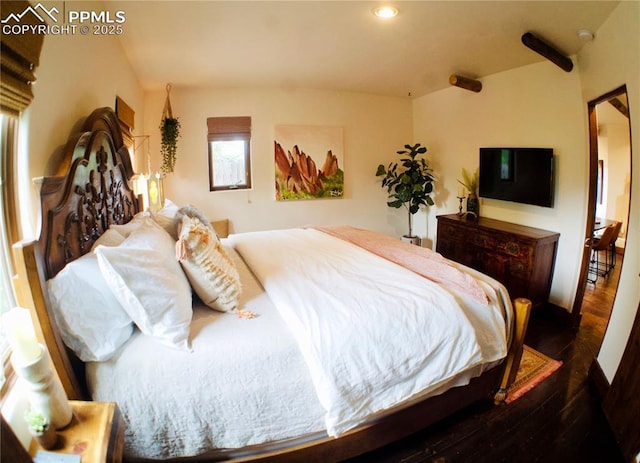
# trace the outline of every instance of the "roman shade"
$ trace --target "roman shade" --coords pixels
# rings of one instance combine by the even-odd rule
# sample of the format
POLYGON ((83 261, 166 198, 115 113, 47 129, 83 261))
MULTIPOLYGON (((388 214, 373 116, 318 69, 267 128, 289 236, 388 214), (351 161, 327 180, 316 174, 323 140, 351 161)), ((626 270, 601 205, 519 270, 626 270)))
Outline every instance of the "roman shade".
MULTIPOLYGON (((10 33, 6 33, 3 27, 2 34, 2 45, 0 62, 2 78, 0 82, 0 110, 7 114, 17 115, 29 105, 33 98, 32 83, 37 79, 34 72, 39 63, 39 59, 44 39, 44 34, 36 34, 24 29, 7 28, 10 33)), ((13 21, 22 26, 27 25, 43 25, 34 14, 26 14, 19 16, 32 6, 26 1, 20 1, 1 2, 0 16, 6 20, 10 15, 14 15, 6 25, 13 25, 13 21)))
POLYGON ((248 138, 250 138, 251 130, 251 117, 247 116, 242 116, 238 117, 213 117, 207 118, 209 141, 216 140, 220 140, 222 137, 230 135, 244 135, 248 138))

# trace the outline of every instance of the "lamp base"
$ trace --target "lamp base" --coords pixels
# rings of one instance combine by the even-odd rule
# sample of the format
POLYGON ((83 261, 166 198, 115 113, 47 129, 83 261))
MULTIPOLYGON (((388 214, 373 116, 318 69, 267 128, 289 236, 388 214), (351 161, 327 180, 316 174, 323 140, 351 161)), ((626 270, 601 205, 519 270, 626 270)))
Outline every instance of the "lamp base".
POLYGON ((40 356, 27 363, 23 363, 12 355, 11 360, 14 370, 19 377, 24 380, 30 404, 33 409, 41 413, 56 430, 66 427, 71 421, 73 417, 72 410, 64 390, 58 378, 53 372, 50 365, 50 357, 44 345, 40 344, 41 352, 40 356))

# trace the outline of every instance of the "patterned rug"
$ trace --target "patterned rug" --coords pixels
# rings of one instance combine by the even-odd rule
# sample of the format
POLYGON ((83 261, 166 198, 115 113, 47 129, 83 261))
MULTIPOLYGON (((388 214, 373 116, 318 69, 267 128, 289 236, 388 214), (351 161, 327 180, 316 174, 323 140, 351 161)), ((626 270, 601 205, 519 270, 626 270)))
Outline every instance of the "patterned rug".
POLYGON ((538 385, 556 371, 562 366, 562 362, 550 358, 524 344, 522 359, 516 377, 514 384, 509 388, 505 402, 508 404, 518 399, 538 385))

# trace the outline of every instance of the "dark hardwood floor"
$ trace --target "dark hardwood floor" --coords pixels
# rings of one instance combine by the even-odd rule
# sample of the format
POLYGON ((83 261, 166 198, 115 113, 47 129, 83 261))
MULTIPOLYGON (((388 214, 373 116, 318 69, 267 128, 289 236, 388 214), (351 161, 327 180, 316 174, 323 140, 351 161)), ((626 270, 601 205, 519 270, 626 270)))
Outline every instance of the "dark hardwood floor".
POLYGON ((573 328, 567 324, 564 310, 550 306, 535 310, 532 314, 526 338, 526 344, 553 358, 563 360, 563 366, 553 375, 520 399, 508 405, 494 406, 490 403, 477 404, 445 420, 394 444, 349 461, 349 463, 423 463, 471 462, 476 463, 514 462, 521 463, 539 462, 550 463, 623 463, 622 458, 600 407, 596 393, 587 377, 590 366, 598 351, 606 328, 618 280, 619 262, 614 272, 608 279, 599 278, 596 285, 588 284, 582 309, 583 316, 579 328, 573 328))

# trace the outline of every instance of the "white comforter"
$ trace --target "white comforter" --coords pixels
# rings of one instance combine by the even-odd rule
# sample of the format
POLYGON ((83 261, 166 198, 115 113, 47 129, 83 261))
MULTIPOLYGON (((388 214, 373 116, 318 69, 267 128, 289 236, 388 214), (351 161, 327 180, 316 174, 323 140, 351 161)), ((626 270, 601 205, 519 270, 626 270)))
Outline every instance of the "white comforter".
POLYGON ((317 396, 325 411, 325 424, 329 435, 336 436, 360 423, 368 417, 413 396, 437 389, 456 374, 504 357, 507 351, 503 293, 482 282, 492 303, 485 305, 454 293, 412 272, 349 243, 314 229, 290 229, 232 235, 230 240, 262 284, 296 339, 310 372, 317 396))
POLYGON ((105 362, 91 362, 87 364, 87 380, 93 400, 117 402, 125 422, 125 457, 133 462, 137 458, 162 459, 194 455, 218 448, 236 448, 323 431, 323 411, 317 399, 304 361, 291 334, 263 289, 242 260, 230 247, 226 249, 237 265, 243 285, 241 306, 256 313, 259 317, 252 319, 239 319, 235 314, 217 312, 203 305, 195 306, 190 336, 192 351, 172 349, 137 331, 116 356, 105 362))
POLYGON ((237 264, 243 285, 241 307, 258 313, 257 319, 240 319, 234 314, 217 312, 205 307, 195 307, 191 331, 192 352, 171 349, 137 332, 115 357, 105 362, 87 364, 87 379, 94 401, 116 401, 125 420, 125 456, 132 461, 137 457, 157 459, 194 455, 216 448, 234 448, 325 431, 325 425, 334 436, 369 415, 416 393, 422 398, 424 389, 436 394, 449 387, 465 384, 482 370, 484 361, 490 362, 505 355, 505 326, 503 311, 509 299, 499 283, 473 272, 492 301, 489 305, 478 305, 439 289, 437 285, 346 242, 312 229, 234 235, 228 240, 240 250, 253 269, 230 247, 226 248, 237 264), (254 272, 269 290, 266 294, 254 272), (455 319, 460 326, 447 327, 455 319), (457 309, 455 299, 463 304, 457 309))

